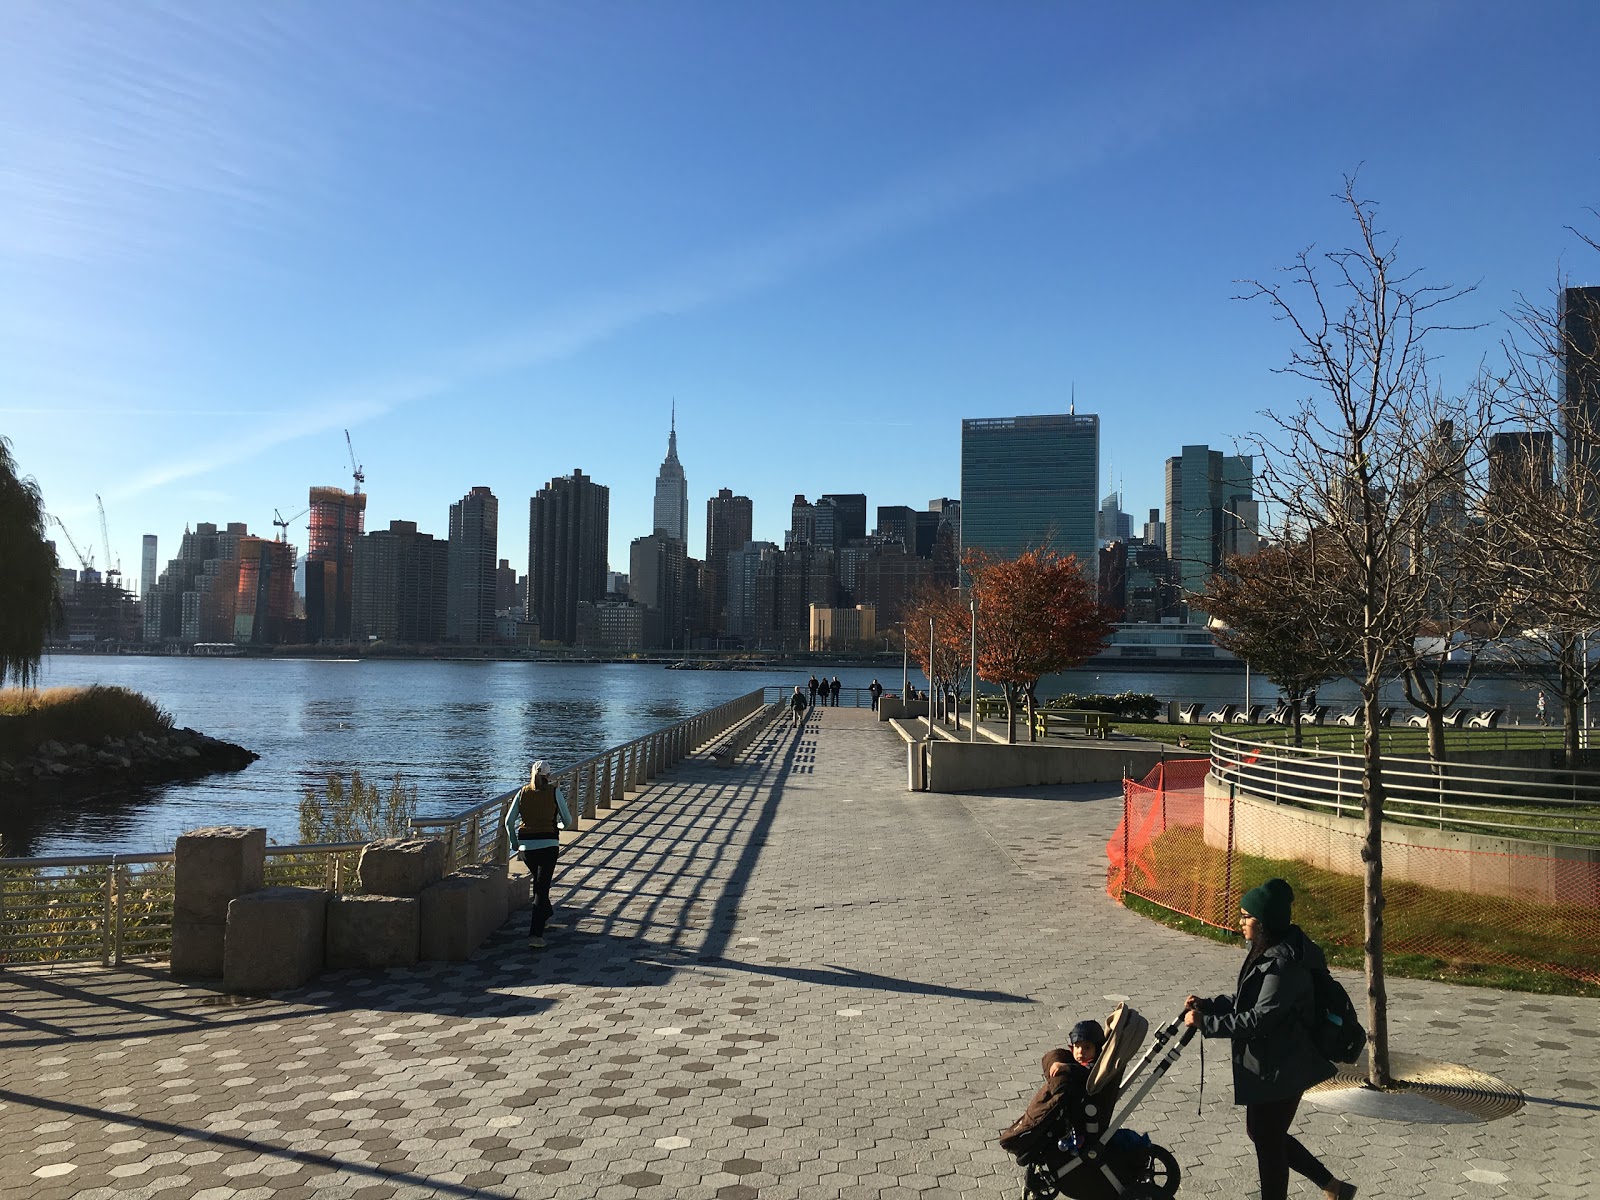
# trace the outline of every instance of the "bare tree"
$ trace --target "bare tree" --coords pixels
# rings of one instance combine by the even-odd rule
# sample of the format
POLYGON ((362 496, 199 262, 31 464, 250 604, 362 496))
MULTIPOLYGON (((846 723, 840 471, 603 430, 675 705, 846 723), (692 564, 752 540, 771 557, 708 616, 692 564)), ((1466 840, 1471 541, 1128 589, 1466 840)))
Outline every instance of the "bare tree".
POLYGON ((1243 298, 1264 301, 1293 334, 1289 362, 1281 371, 1312 386, 1309 395, 1280 414, 1267 414, 1268 431, 1252 439, 1263 458, 1259 485, 1277 539, 1313 541, 1312 568, 1282 600, 1330 623, 1347 621, 1353 678, 1363 698, 1364 922, 1370 1083, 1391 1086, 1385 978, 1382 834, 1385 788, 1379 721, 1380 693, 1425 623, 1428 561, 1412 551, 1447 497, 1459 489, 1485 424, 1481 390, 1455 402, 1435 394, 1426 346, 1446 329, 1442 309, 1471 290, 1422 283, 1415 272, 1401 272, 1395 243, 1377 228, 1375 206, 1357 197, 1354 178, 1347 178, 1340 198, 1355 225, 1352 245, 1336 251, 1303 250, 1278 280, 1246 282, 1243 298))

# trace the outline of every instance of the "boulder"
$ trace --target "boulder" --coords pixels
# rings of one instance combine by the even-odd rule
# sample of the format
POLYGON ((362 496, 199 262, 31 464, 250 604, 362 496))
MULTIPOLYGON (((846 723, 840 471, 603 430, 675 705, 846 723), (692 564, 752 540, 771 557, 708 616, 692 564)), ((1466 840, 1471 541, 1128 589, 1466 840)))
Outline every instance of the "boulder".
POLYGON ((478 881, 479 893, 475 899, 473 912, 475 945, 480 944, 506 921, 510 911, 506 868, 495 864, 475 864, 460 868, 455 874, 478 881))
POLYGON ((419 960, 420 905, 416 898, 381 895, 335 895, 328 901, 327 920, 326 964, 329 968, 411 966, 419 960))
POLYGON ((425 889, 419 896, 419 956, 424 961, 465 961, 481 941, 473 935, 477 925, 473 910, 483 903, 479 898, 482 888, 482 880, 452 874, 425 889))
POLYGON ((325 962, 326 922, 329 894, 319 889, 274 886, 238 897, 229 904, 223 975, 224 986, 231 992, 262 993, 299 987, 321 971, 325 962))
POLYGON ((392 838, 370 843, 364 847, 360 855, 357 871, 361 892, 370 895, 414 897, 443 877, 446 851, 444 840, 433 838, 392 838))
POLYGON ((266 837, 264 828, 225 826, 199 828, 179 836, 175 845, 173 940, 169 968, 175 976, 217 977, 224 973, 224 935, 231 901, 263 886, 266 837))

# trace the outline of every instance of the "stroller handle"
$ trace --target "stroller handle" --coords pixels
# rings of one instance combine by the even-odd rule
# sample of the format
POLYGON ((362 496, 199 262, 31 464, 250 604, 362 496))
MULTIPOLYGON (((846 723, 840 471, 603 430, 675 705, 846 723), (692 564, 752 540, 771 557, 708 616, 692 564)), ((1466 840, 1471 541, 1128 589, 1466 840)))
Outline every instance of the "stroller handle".
POLYGON ((1125 1074, 1123 1087, 1130 1085, 1159 1054, 1160 1059, 1136 1091, 1126 1100, 1121 1109, 1108 1124, 1101 1137, 1106 1140, 1124 1124, 1128 1116, 1178 1059, 1183 1049, 1198 1032, 1197 1027, 1181 1026, 1187 1008, 1158 1031, 1148 1050, 1125 1074))

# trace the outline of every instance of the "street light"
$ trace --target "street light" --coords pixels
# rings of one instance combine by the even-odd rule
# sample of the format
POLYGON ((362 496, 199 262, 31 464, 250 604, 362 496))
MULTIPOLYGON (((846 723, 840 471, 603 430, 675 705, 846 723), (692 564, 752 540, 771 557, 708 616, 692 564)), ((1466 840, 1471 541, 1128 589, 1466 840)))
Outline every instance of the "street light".
POLYGON ((976 655, 977 605, 975 593, 970 596, 971 620, 971 638, 969 662, 969 672, 970 676, 969 689, 970 718, 969 725, 970 735, 969 740, 973 742, 977 740, 977 723, 976 655))
MULTIPOLYGON (((1245 666, 1245 676, 1243 708, 1247 714, 1250 708, 1251 680, 1251 668, 1248 659, 1240 656, 1245 666)), ((1214 637, 1219 632, 1228 631, 1230 627, 1221 618, 1213 617, 1207 621, 1208 629, 1212 632, 1214 637)))

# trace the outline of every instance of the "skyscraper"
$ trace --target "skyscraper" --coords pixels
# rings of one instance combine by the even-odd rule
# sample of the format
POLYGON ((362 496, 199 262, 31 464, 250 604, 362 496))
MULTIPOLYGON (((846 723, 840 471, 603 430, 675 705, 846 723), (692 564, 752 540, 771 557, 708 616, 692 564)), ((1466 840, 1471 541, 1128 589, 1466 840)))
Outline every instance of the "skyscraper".
POLYGON ((648 648, 681 649, 685 635, 685 612, 683 607, 687 559, 682 541, 658 530, 647 537, 634 539, 630 546, 629 594, 631 599, 650 610, 651 619, 646 628, 645 643, 648 648))
POLYGON ((353 567, 355 542, 362 535, 367 495, 359 492, 349 493, 335 487, 311 487, 309 505, 309 543, 305 567, 306 640, 313 644, 325 640, 344 641, 350 638, 353 592, 353 567))
POLYGON ((705 566, 711 577, 712 593, 708 602, 711 615, 725 631, 731 632, 726 619, 729 605, 728 592, 729 567, 728 556, 751 540, 753 527, 753 506, 749 497, 733 495, 731 489, 723 488, 707 502, 705 566))
MULTIPOLYGON (((1253 495, 1253 457, 1222 454, 1203 445, 1184 446, 1180 455, 1166 459, 1166 522, 1167 552, 1182 600, 1187 603, 1192 596, 1201 592, 1227 555, 1255 553, 1258 542, 1258 507, 1253 495)), ((1191 608, 1190 621, 1202 622, 1205 614, 1191 608)))
POLYGON ((1099 416, 1073 413, 963 420, 960 513, 962 550, 977 549, 997 558, 1012 558, 1029 549, 1048 545, 1058 553, 1075 555, 1083 574, 1093 582, 1099 569, 1095 531, 1098 499, 1099 416))
POLYGON ((494 642, 496 635, 495 611, 498 514, 498 500, 487 486, 476 486, 460 501, 450 506, 445 634, 446 640, 463 644, 488 644, 494 642))
POLYGON ((158 560, 157 536, 153 534, 143 534, 140 585, 141 598, 149 595, 156 585, 159 567, 158 560))
POLYGON ((1101 547, 1113 541, 1126 543, 1131 537, 1131 516, 1121 509, 1121 493, 1113 492, 1103 499, 1097 518, 1097 539, 1101 547))
POLYGON ((419 531, 416 522, 392 519, 387 531, 374 531, 361 537, 356 549, 353 627, 357 640, 377 639, 412 644, 435 644, 444 640, 448 606, 449 542, 419 531))
POLYGON ((1559 379, 1559 398, 1563 414, 1566 462, 1569 466, 1576 464, 1585 474, 1590 486, 1600 475, 1600 286, 1563 288, 1559 310, 1561 367, 1559 379))
POLYGON ((530 500, 529 593, 529 618, 539 622, 542 638, 572 644, 578 635, 577 619, 579 602, 597 603, 605 597, 607 578, 607 549, 609 533, 609 490, 577 470, 572 475, 554 478, 530 500))
POLYGON ((824 494, 814 507, 815 525, 813 544, 836 551, 848 546, 851 542, 866 537, 867 499, 865 494, 824 494))
POLYGON ((674 403, 667 456, 659 468, 654 497, 654 531, 665 533, 687 545, 687 485, 685 472, 678 458, 676 440, 674 403))

